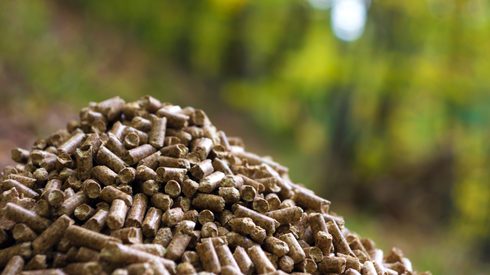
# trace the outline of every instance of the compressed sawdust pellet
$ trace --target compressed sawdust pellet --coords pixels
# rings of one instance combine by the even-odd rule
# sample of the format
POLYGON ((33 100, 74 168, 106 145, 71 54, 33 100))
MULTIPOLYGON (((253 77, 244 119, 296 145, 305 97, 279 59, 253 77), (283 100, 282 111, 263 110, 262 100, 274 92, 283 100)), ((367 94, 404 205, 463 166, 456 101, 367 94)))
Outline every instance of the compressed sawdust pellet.
POLYGON ((0 264, 4 274, 228 274, 370 274, 425 274, 412 271, 412 265, 399 249, 393 249, 385 257, 372 241, 349 232, 342 217, 329 212, 330 202, 289 179, 288 169, 272 160, 246 151, 242 139, 228 136, 213 125, 204 111, 190 107, 182 108, 147 96, 129 104, 118 96, 83 108, 78 121, 69 122, 67 128, 57 131, 47 139, 38 139, 30 150, 17 148, 10 154, 17 165, 5 167, 1 175, 0 264))

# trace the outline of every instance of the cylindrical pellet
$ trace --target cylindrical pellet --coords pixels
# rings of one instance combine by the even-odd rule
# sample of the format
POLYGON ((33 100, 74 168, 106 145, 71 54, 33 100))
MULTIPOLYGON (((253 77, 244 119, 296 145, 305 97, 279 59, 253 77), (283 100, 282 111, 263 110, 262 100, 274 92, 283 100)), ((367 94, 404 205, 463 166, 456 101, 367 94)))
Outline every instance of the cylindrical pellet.
POLYGON ((43 218, 32 211, 25 209, 15 204, 11 203, 7 203, 4 209, 4 212, 7 218, 13 221, 20 223, 24 223, 32 229, 37 232, 42 232, 48 227, 51 222, 47 219, 43 218))
POLYGON ((114 230, 122 228, 124 224, 126 215, 128 210, 128 207, 124 201, 119 199, 114 199, 112 202, 106 222, 108 227, 112 230, 114 230))
POLYGON ((114 243, 122 242, 119 239, 112 237, 96 232, 92 231, 76 225, 70 225, 66 230, 64 236, 74 245, 79 246, 83 246, 97 250, 101 250, 103 248, 109 243, 116 242, 114 243))
POLYGON ((130 209, 126 219, 126 226, 133 227, 141 227, 143 220, 148 204, 148 199, 146 195, 142 193, 139 193, 134 196, 133 203, 130 209))
POLYGON ((253 246, 248 249, 248 254, 250 258, 254 264, 256 272, 259 274, 263 274, 276 271, 276 269, 260 246, 256 245, 257 246, 253 246))
POLYGON ((202 264, 205 271, 216 273, 220 272, 221 268, 218 256, 211 241, 208 239, 203 239, 202 242, 197 245, 196 250, 200 258, 202 264))
POLYGON ((66 215, 62 215, 37 237, 32 243, 34 253, 41 254, 47 252, 52 247, 60 241, 64 234, 67 228, 75 222, 66 215))

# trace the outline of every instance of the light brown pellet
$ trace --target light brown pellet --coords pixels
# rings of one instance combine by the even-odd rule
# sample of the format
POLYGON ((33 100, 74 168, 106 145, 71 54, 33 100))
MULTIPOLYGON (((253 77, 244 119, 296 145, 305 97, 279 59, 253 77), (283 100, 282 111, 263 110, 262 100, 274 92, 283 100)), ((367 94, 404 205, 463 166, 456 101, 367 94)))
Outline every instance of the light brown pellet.
POLYGON ((136 163, 154 153, 155 153, 156 149, 152 146, 149 144, 145 144, 140 146, 139 146, 128 151, 130 164, 136 164, 136 163))
POLYGON ((252 261, 244 248, 240 246, 237 246, 234 251, 233 255, 242 273, 246 275, 250 275, 253 271, 254 267, 254 265, 252 261))
POLYGON ((171 207, 173 206, 173 200, 169 195, 161 193, 156 193, 151 197, 151 201, 153 205, 157 208, 161 209, 162 211, 166 211, 171 207))
POLYGON ((248 250, 248 254, 250 258, 254 264, 256 272, 259 274, 263 274, 276 271, 276 269, 260 246, 256 245, 251 247, 248 250))
POLYGON ((109 212, 108 209, 104 209, 102 208, 97 210, 97 211, 92 217, 87 220, 83 226, 84 227, 90 230, 97 232, 101 231, 102 229, 105 225, 107 217, 109 212))
POLYGON ((142 193, 139 193, 133 196, 133 203, 128 213, 126 220, 126 226, 131 227, 141 227, 143 220, 148 204, 148 199, 146 195, 142 193))
POLYGON ((289 256, 285 255, 281 257, 280 257, 278 261, 278 268, 285 272, 290 273, 293 271, 294 267, 295 264, 293 259, 289 256))
POLYGON ((5 275, 16 275, 20 273, 23 270, 25 262, 21 256, 16 255, 10 258, 10 259, 4 268, 3 272, 0 274, 5 275))
POLYGON ((99 197, 100 196, 101 188, 100 184, 94 180, 90 179, 86 179, 82 184, 82 188, 87 197, 91 199, 95 199, 99 197))
POLYGON ((154 147, 159 150, 164 144, 165 135, 167 120, 166 118, 161 118, 154 116, 151 119, 152 128, 149 134, 149 143, 154 147))
POLYGON ((12 203, 7 203, 4 209, 5 216, 9 219, 18 223, 24 223, 33 230, 37 232, 42 232, 48 227, 51 222, 49 220, 42 217, 31 211, 12 203))
POLYGON ((175 198, 179 196, 181 192, 181 187, 179 183, 177 181, 173 180, 169 180, 165 185, 164 189, 166 194, 170 195, 170 197, 175 198))
POLYGON ((11 258, 16 255, 21 256, 24 258, 28 258, 31 257, 32 253, 32 247, 30 242, 26 242, 8 247, 0 250, 0 267, 6 266, 5 265, 10 259, 11 258))
POLYGON ((78 220, 83 221, 87 220, 89 218, 94 214, 95 214, 95 209, 94 209, 90 206, 87 204, 80 204, 74 211, 74 215, 78 220))
POLYGON ((112 230, 114 230, 122 228, 124 224, 126 215, 129 208, 128 207, 126 203, 122 200, 118 199, 114 199, 112 202, 106 222, 107 226, 112 230))
POLYGON ((125 227, 125 228, 114 230, 111 232, 111 236, 122 240, 123 243, 128 244, 135 244, 142 243, 143 241, 143 236, 141 228, 133 227, 125 227))
POLYGON ((342 257, 330 256, 326 256, 319 265, 319 270, 324 273, 341 273, 345 271, 346 265, 346 259, 342 257))
POLYGON ((279 224, 276 220, 265 215, 257 212, 253 210, 247 208, 241 205, 236 205, 235 207, 234 214, 239 217, 248 217, 252 219, 255 223, 266 230, 268 234, 273 234, 279 224))
POLYGON ((178 232, 178 233, 174 235, 167 248, 167 251, 165 255, 166 258, 176 261, 179 260, 185 251, 192 238, 190 235, 180 232, 178 232))
POLYGON ((154 207, 151 207, 147 212, 145 217, 143 221, 142 229, 145 236, 150 237, 155 236, 160 225, 160 223, 162 215, 162 210, 159 209, 154 207))
POLYGON ((34 253, 45 253, 61 240, 67 228, 75 222, 66 215, 62 215, 45 230, 32 242, 32 246, 34 253))
POLYGON ((128 165, 121 159, 121 158, 104 146, 101 146, 98 151, 96 158, 98 164, 107 166, 115 172, 118 173, 128 165))
POLYGON ((17 242, 26 242, 33 241, 37 236, 37 234, 30 228, 26 225, 22 223, 18 223, 12 228, 11 233, 12 231, 12 236, 16 241, 17 242))
POLYGON ((289 233, 282 235, 278 238, 283 241, 288 245, 289 249, 288 256, 290 256, 296 262, 294 263, 298 263, 304 260, 306 256, 305 253, 295 237, 292 233, 289 233))
POLYGON ((264 247, 267 251, 272 253, 278 256, 279 257, 281 257, 289 253, 289 247, 287 243, 273 236, 270 236, 265 239, 264 247))
POLYGON ((162 182, 167 182, 171 180, 174 180, 178 182, 182 182, 187 172, 187 169, 182 168, 164 167, 159 167, 156 171, 158 176, 158 180, 162 182))
POLYGON ((218 256, 211 241, 208 239, 203 239, 202 242, 197 245, 196 250, 198 254, 202 264, 205 271, 216 273, 219 273, 221 270, 221 268, 218 256))
POLYGON ((182 192, 186 197, 190 198, 194 196, 194 195, 197 191, 199 187, 199 184, 196 182, 190 179, 187 179, 183 181, 182 186, 182 192))
POLYGON ((182 209, 180 208, 171 208, 164 212, 164 213, 162 216, 162 221, 166 226, 171 227, 175 226, 178 223, 183 220, 184 213, 182 209))
POLYGON ((128 194, 112 186, 107 186, 102 189, 102 190, 100 194, 100 198, 104 201, 110 203, 114 201, 116 199, 122 200, 128 207, 131 207, 133 202, 133 197, 128 194))
POLYGON ((70 225, 66 230, 64 235, 70 242, 72 244, 76 246, 83 246, 97 250, 100 250, 110 243, 117 243, 122 241, 116 238, 112 237, 96 232, 87 229, 76 225, 70 225))
POLYGON ((91 171, 92 175, 96 180, 104 185, 108 186, 111 185, 115 185, 117 180, 117 173, 110 169, 109 167, 100 165, 99 166, 95 166, 91 171))
POLYGON ((192 201, 192 205, 197 208, 200 209, 207 209, 214 212, 218 212, 219 213, 223 211, 225 207, 225 200, 221 197, 216 195, 210 194, 204 194, 200 193, 196 195, 192 201))
POLYGON ((136 178, 136 176, 137 172, 135 168, 131 167, 126 167, 119 171, 117 179, 117 182, 124 185, 132 183, 136 178))

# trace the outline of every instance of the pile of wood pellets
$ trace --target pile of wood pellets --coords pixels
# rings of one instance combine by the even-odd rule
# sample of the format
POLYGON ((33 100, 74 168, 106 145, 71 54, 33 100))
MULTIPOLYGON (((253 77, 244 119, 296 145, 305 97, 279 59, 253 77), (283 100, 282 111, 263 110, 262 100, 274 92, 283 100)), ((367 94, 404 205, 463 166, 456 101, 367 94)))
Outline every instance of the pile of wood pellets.
POLYGON ((228 136, 214 126, 202 110, 165 103, 147 95, 136 102, 126 102, 118 96, 81 109, 79 120, 69 122, 66 129, 60 130, 45 139, 38 139, 29 150, 19 148, 12 150, 12 158, 17 164, 5 168, 1 174, 0 217, 0 266, 5 274, 110 274, 117 275, 148 274, 342 274, 354 275, 429 274, 413 272, 411 262, 396 248, 385 255, 373 242, 348 231, 343 218, 329 212, 330 202, 288 179, 288 169, 269 158, 247 152, 241 139, 228 136))

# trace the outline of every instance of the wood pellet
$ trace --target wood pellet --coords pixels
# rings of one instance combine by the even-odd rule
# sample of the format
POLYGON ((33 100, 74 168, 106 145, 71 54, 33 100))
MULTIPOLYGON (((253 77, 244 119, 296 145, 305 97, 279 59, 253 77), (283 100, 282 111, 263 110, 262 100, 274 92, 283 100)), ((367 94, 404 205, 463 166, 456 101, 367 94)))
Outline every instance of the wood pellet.
POLYGON ((371 240, 360 237, 346 229, 343 218, 330 212, 330 202, 289 179, 287 168, 272 160, 247 151, 242 139, 228 136, 213 125, 203 110, 164 103, 148 95, 134 102, 126 102, 118 96, 98 103, 91 103, 80 111, 80 118, 47 138, 37 140, 31 149, 14 148, 10 154, 15 164, 4 168, 0 180, 0 267, 4 274, 219 274, 353 274, 374 275, 397 274, 431 274, 413 271, 411 261, 398 249, 393 249, 385 255, 371 240))

